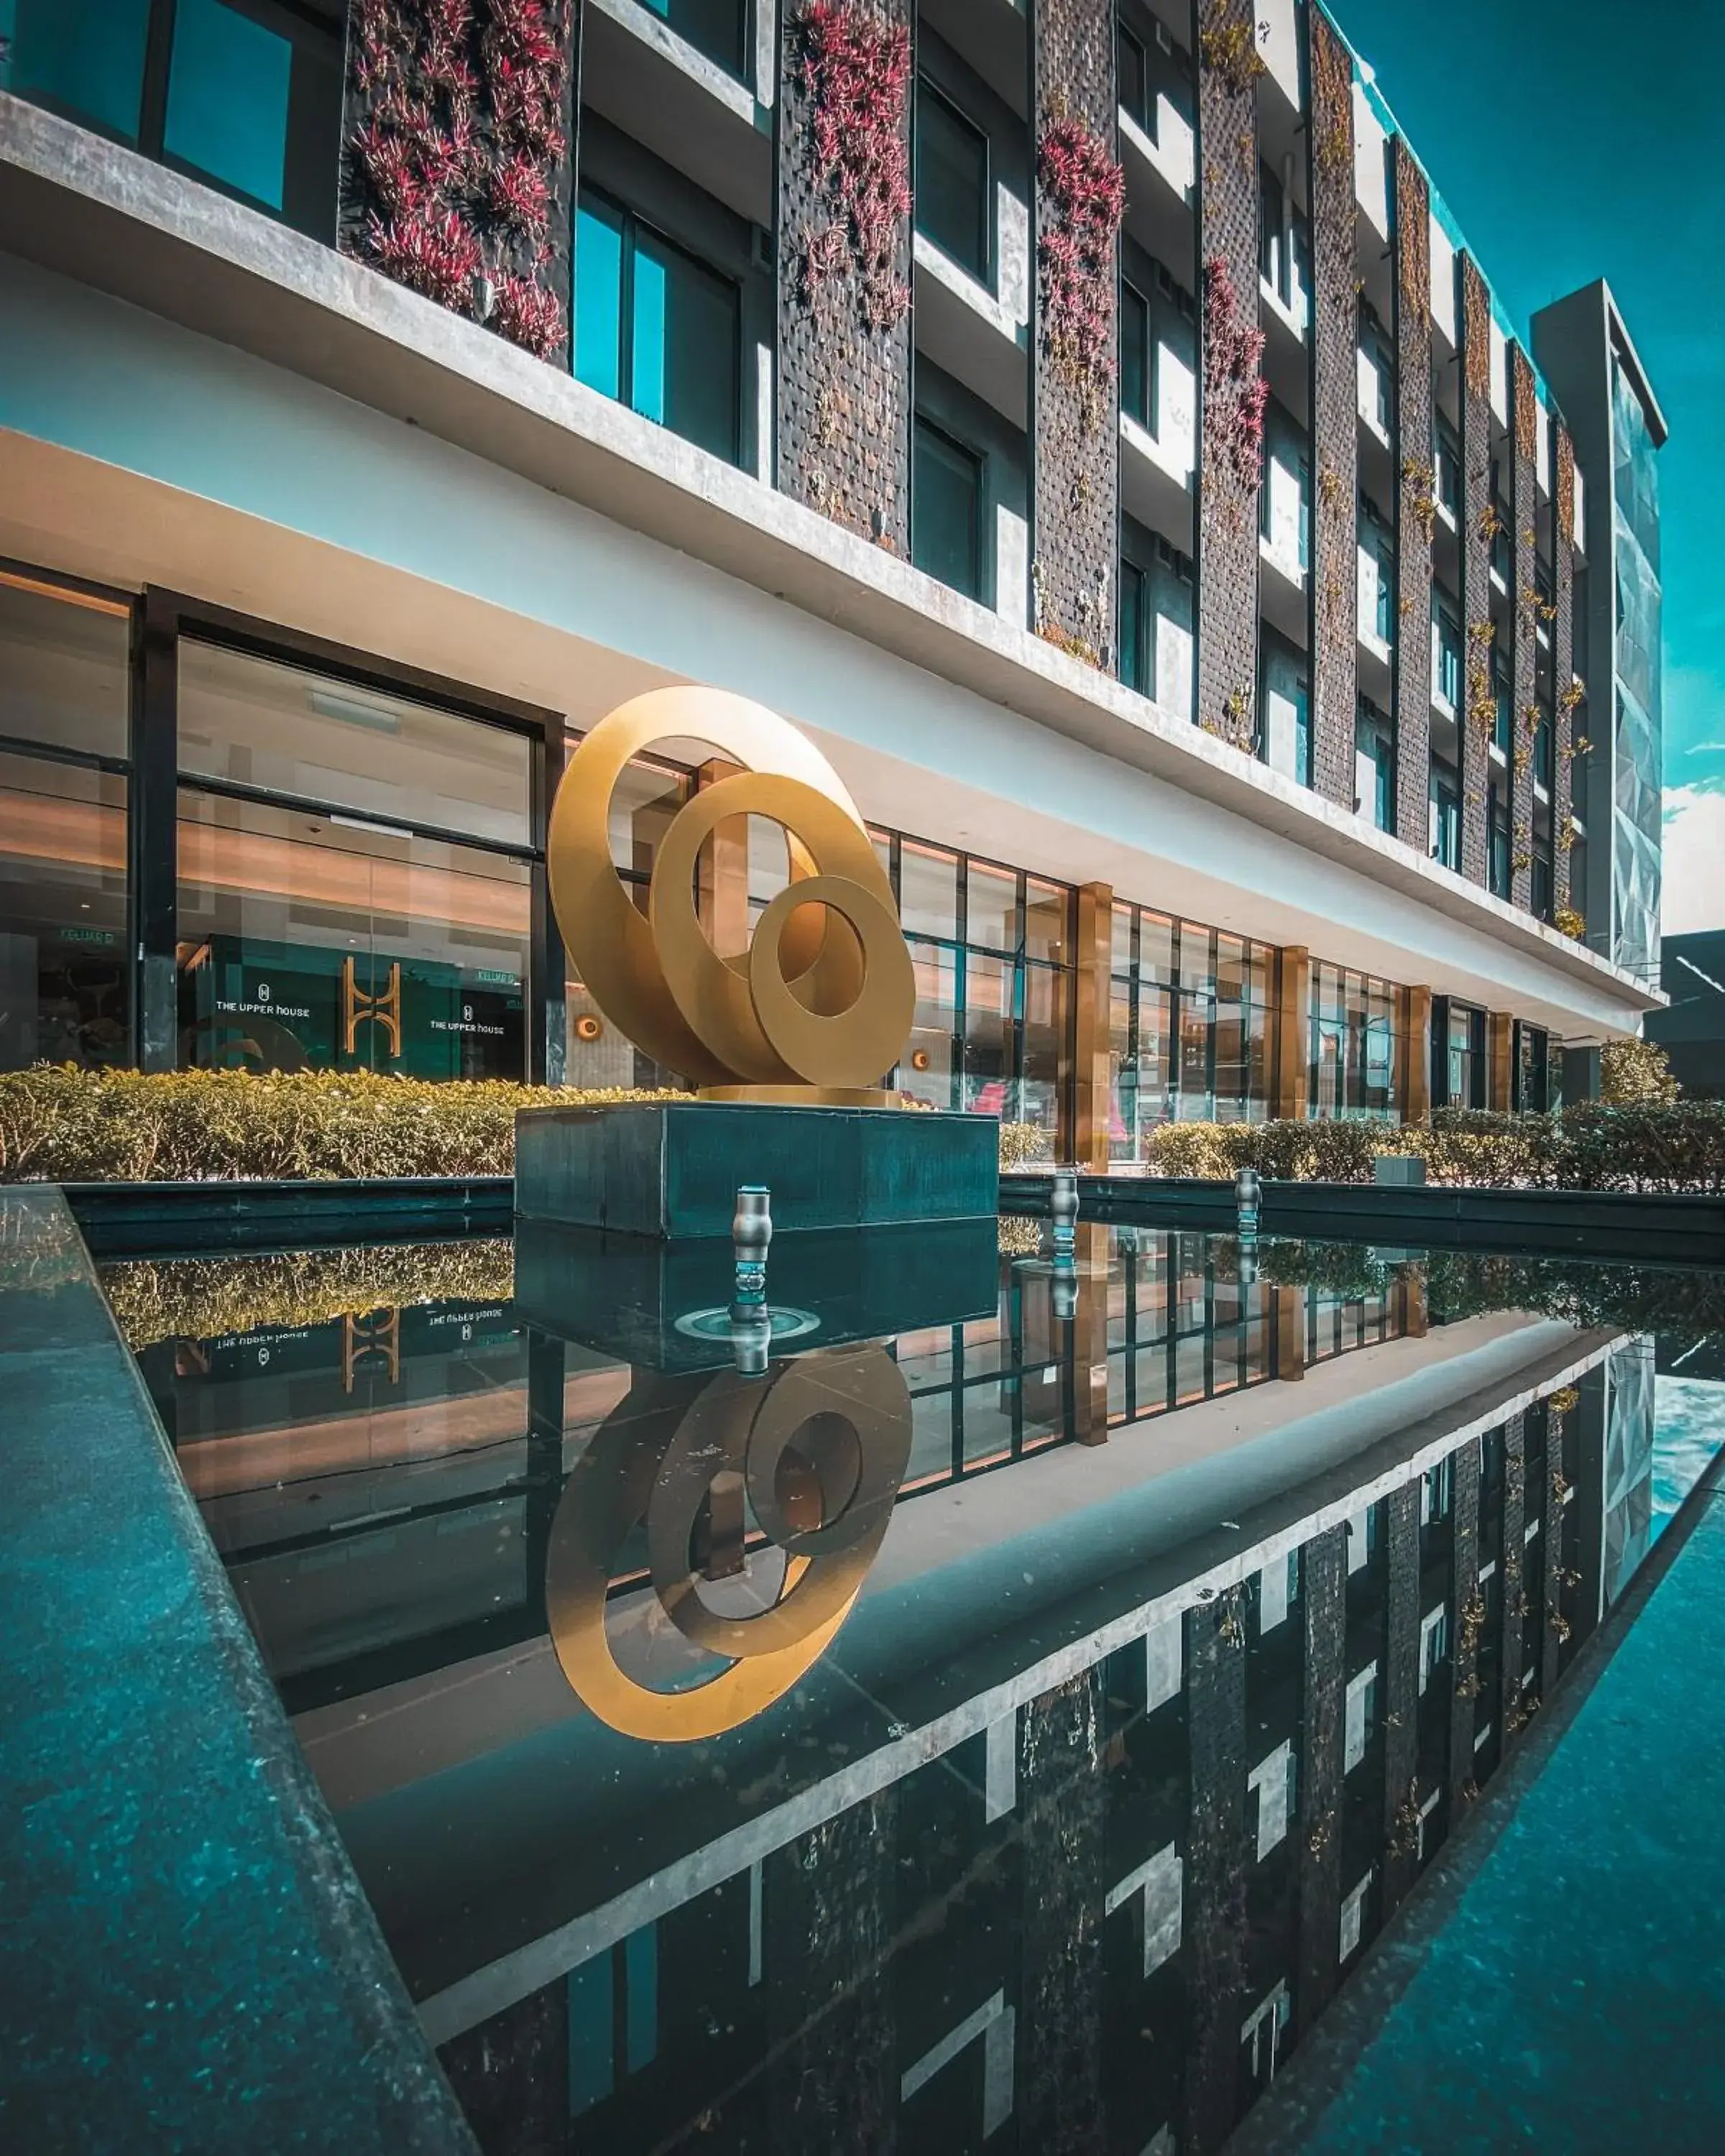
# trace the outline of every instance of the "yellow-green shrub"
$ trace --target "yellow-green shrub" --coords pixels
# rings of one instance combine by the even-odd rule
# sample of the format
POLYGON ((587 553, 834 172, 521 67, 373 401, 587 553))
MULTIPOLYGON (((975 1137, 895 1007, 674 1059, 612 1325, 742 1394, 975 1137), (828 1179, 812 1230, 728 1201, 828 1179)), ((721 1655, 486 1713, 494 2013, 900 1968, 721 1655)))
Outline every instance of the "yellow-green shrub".
POLYGON ((202 1071, 146 1075, 121 1070, 90 1072, 64 1065, 0 1075, 0 1179, 61 1181, 348 1178, 508 1174, 513 1168, 514 1116, 518 1107, 662 1097, 649 1092, 537 1088, 499 1081, 427 1081, 362 1073, 202 1071))

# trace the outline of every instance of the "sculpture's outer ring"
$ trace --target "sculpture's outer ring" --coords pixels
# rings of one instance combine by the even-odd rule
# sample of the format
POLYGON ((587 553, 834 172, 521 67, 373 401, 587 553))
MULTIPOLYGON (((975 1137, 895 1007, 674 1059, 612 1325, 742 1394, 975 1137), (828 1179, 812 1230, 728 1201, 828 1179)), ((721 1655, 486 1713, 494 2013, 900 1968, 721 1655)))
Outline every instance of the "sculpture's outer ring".
POLYGON ((610 858, 608 826, 610 803, 618 779, 630 760, 665 739, 694 739, 708 744, 743 767, 797 779, 833 803, 866 839, 865 827, 844 784, 821 752, 799 732, 768 708, 729 692, 695 685, 651 690, 615 708, 586 736, 572 756, 557 790, 548 834, 547 872, 553 906, 571 961, 604 1016, 650 1058, 701 1086, 732 1083, 736 1075, 705 1045, 677 1008, 658 961, 651 927, 622 884, 610 858))

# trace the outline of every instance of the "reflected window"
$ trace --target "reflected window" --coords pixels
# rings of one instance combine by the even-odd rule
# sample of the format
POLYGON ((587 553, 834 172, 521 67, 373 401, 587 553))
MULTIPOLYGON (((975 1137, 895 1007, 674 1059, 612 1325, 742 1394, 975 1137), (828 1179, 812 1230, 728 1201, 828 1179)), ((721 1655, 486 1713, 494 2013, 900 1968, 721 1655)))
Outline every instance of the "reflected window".
POLYGON ((528 864, 500 855, 314 813, 182 788, 178 843, 179 1060, 182 1067, 365 1069, 427 1078, 524 1078, 531 873, 528 864))
POLYGON ((525 846, 530 842, 528 738, 392 693, 188 638, 179 653, 179 755, 184 773, 491 843, 525 846))
POLYGON ((740 295, 737 285, 594 190, 583 187, 578 211, 576 239, 574 372, 583 382, 734 465, 740 459, 740 295))
POLYGON ((129 605, 123 600, 60 588, 47 579, 0 572, 0 1070, 23 1068, 41 1060, 98 1068, 130 1061, 131 977, 127 901, 127 773, 129 605))

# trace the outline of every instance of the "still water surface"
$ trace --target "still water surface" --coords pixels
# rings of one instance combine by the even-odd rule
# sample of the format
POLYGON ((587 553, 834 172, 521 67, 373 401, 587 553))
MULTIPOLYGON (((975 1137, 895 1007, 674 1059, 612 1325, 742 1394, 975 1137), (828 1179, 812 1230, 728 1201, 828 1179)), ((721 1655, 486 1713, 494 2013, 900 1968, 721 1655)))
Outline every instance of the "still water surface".
POLYGON ((576 1235, 111 1264, 105 1282, 408 1985, 487 2155, 549 2151, 1199 2152, 1219 2148, 1409 1895, 1725 1440, 1719 1276, 1282 1244, 1084 1224, 1071 1265, 1053 1261, 1040 1223, 778 1243, 769 1276, 773 1348, 732 1337, 728 1248, 648 1249, 576 1235))

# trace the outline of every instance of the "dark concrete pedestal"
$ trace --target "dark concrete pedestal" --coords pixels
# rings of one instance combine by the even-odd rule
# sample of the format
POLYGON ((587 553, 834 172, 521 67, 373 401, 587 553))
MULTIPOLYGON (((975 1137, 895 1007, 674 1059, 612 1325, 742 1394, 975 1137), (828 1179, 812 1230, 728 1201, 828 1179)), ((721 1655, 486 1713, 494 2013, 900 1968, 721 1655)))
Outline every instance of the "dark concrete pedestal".
POLYGON ((690 1100, 523 1110, 516 1118, 516 1209, 518 1218, 659 1237, 729 1237, 738 1185, 761 1183, 770 1188, 774 1230, 827 1229, 990 1217, 998 1212, 999 1127, 993 1117, 902 1110, 711 1102, 690 1100))

